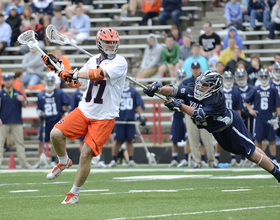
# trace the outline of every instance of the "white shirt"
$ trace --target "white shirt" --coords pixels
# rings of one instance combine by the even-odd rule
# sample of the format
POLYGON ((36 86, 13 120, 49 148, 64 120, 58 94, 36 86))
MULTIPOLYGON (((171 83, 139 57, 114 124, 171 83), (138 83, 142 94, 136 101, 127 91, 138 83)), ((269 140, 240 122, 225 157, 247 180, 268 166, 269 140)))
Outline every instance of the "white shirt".
MULTIPOLYGON (((99 66, 106 71, 110 78, 106 77, 100 81, 92 81, 84 79, 79 79, 80 83, 85 83, 85 81, 88 81, 88 89, 84 92, 82 101, 80 102, 78 107, 83 113, 87 118, 99 120, 109 119, 113 119, 119 116, 119 109, 121 98, 122 93, 124 88, 127 71, 127 62, 124 57, 117 55, 113 60, 106 59, 101 62, 99 66)), ((80 71, 86 71, 90 69, 95 69, 97 66, 97 60, 100 56, 100 54, 89 59, 87 63, 82 67, 80 71)))

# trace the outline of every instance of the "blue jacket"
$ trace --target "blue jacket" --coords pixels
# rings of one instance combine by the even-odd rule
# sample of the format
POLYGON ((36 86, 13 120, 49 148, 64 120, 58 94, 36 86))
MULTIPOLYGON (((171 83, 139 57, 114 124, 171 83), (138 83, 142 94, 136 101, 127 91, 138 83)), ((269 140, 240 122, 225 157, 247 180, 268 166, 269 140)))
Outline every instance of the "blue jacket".
MULTIPOLYGON (((236 32, 235 36, 234 37, 236 41, 236 45, 241 49, 243 49, 243 44, 242 39, 239 35, 237 29, 233 26, 229 27, 231 28, 234 28, 236 32)), ((230 28, 228 31, 228 35, 223 41, 223 50, 227 48, 228 46, 228 40, 230 37, 229 32, 230 34, 230 28)))

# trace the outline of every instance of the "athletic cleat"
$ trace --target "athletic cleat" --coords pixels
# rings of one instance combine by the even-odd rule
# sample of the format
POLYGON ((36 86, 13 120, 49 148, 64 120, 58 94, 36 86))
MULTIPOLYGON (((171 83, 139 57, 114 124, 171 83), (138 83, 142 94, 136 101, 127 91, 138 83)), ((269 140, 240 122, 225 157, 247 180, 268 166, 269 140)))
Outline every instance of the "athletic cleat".
POLYGON ((196 169, 197 169, 201 168, 200 164, 194 164, 193 168, 196 169))
POLYGON ((70 193, 66 194, 66 198, 63 200, 61 204, 73 204, 78 202, 79 198, 79 193, 78 196, 74 195, 73 193, 69 192, 70 193))
POLYGON ((243 159, 241 159, 239 164, 238 165, 238 166, 242 166, 244 164, 245 160, 243 159))
POLYGON ((137 164, 133 161, 135 160, 131 160, 128 162, 128 166, 131 167, 137 167, 137 164))
POLYGON ((184 160, 181 160, 179 164, 178 163, 177 167, 183 167, 188 165, 188 161, 186 159, 182 159, 184 160))
POLYGON ((236 163, 236 159, 231 159, 231 166, 236 167, 234 166, 238 166, 237 161, 236 163))
POLYGON ((106 166, 103 161, 99 161, 98 164, 98 168, 106 168, 106 166))
POLYGON ((53 168, 57 165, 56 164, 53 160, 50 164, 51 168, 53 168))
POLYGON ((215 162, 211 164, 208 166, 211 168, 220 168, 219 165, 218 166, 215 162))
POLYGON ((201 167, 208 167, 208 165, 205 161, 201 161, 201 167))
POLYGON ((108 165, 108 167, 116 167, 117 164, 115 160, 111 160, 111 161, 108 165))
POLYGON ((57 178, 60 174, 65 168, 68 168, 72 166, 72 161, 69 157, 67 163, 67 164, 64 165, 59 163, 52 169, 50 173, 47 174, 47 179, 51 180, 57 178))
POLYGON ((41 163, 41 161, 37 162, 33 167, 34 169, 38 169, 43 168, 44 169, 48 167, 48 164, 46 163, 41 163))
POLYGON ((172 160, 170 164, 169 163, 169 167, 175 167, 179 164, 178 163, 176 160, 172 160))
POLYGON ((252 163, 251 167, 257 167, 259 166, 255 163, 252 163))

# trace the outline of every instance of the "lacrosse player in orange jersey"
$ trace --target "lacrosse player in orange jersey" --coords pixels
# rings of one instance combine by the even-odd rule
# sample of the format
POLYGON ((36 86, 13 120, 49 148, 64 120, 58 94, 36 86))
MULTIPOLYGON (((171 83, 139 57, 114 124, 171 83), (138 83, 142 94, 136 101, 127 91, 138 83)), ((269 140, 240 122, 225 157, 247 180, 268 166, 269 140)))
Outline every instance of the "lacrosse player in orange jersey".
MULTIPOLYGON (((87 90, 84 94, 83 98, 78 107, 55 125, 51 132, 51 140, 58 157, 59 162, 56 167, 51 170, 47 175, 47 179, 56 179, 64 169, 72 166, 72 161, 68 156, 66 150, 66 137, 72 140, 85 135, 84 144, 81 153, 78 168, 73 187, 61 204, 66 204, 77 203, 79 199, 79 192, 86 180, 90 172, 91 166, 91 158, 100 154, 103 146, 109 137, 114 127, 115 118, 119 116, 119 109, 122 93, 124 88, 127 71, 127 62, 124 57, 118 55, 119 37, 118 32, 111 28, 103 28, 96 34, 96 43, 99 53, 89 59, 87 63, 79 70, 61 70, 58 74, 62 80, 71 82, 67 84, 73 87, 78 87, 83 83, 88 83, 87 90)), ((48 67, 54 69, 47 56, 43 56, 43 60, 48 67)))

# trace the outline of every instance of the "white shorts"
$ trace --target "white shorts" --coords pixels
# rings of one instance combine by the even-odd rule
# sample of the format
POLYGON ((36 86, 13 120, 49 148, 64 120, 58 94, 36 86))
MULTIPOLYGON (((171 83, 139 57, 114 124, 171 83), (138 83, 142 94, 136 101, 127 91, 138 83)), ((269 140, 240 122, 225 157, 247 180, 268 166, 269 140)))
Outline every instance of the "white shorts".
POLYGON ((84 32, 82 33, 74 34, 72 37, 76 40, 78 40, 82 42, 88 38, 89 36, 89 34, 84 32))

